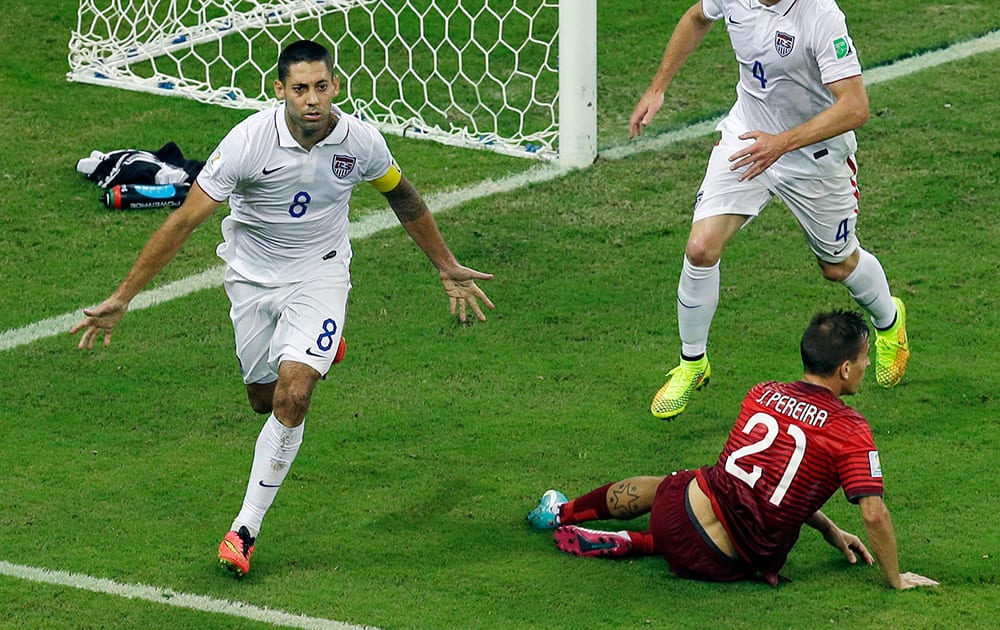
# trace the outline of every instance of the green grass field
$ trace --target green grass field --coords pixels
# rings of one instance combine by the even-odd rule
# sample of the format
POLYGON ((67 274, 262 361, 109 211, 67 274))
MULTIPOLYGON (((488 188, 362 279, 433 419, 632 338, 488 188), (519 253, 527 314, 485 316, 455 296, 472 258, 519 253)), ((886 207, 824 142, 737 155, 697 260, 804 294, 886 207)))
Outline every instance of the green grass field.
MULTIPOLYGON (((845 289, 823 281, 791 215, 776 203, 735 240, 723 260, 722 302, 712 330, 713 382, 677 421, 664 424, 648 415, 648 401, 677 357, 675 288, 693 200, 713 138, 708 136, 576 171, 551 182, 471 201, 437 216, 443 232, 461 262, 497 276, 483 287, 498 306, 485 324, 455 325, 430 265, 399 228, 356 242, 346 359, 314 395, 303 447, 261 534, 252 573, 240 582, 217 570, 214 550, 239 507, 260 421, 249 409, 233 353, 227 300, 220 286, 128 315, 105 352, 77 352, 75 338, 62 334, 1 352, 0 372, 12 396, 0 424, 0 562, 160 588, 341 622, 390 628, 989 628, 998 625, 1000 376, 997 372, 1000 110, 996 95, 1000 52, 989 52, 870 87, 872 118, 859 132, 862 198, 861 241, 882 260, 895 293, 907 301, 914 356, 903 385, 882 391, 870 380, 850 402, 870 419, 880 449, 903 568, 940 580, 940 588, 896 593, 882 587, 875 567, 848 567, 812 531, 805 531, 783 572, 794 581, 775 590, 756 583, 718 585, 676 580, 657 557, 613 563, 558 554, 548 535, 529 531, 522 518, 549 486, 573 494, 633 474, 657 474, 714 461, 746 389, 760 380, 799 377, 798 336, 814 310, 854 307, 845 289)), ((114 213, 99 205, 99 190, 73 169, 92 149, 155 148, 172 139, 190 156, 206 155, 244 112, 66 82, 66 44, 76 21, 73 0, 26 4, 2 0, 0 90, 5 96, 0 129, 0 330, 14 329, 97 302, 113 290, 165 212, 114 213)), ((0 628, 257 628, 265 623, 0 575, 0 628)), ((603 149, 625 144, 630 110, 655 69, 669 30, 687 3, 622 1, 600 5, 600 143, 603 149)), ((863 3, 841 2, 867 68, 1000 29, 1000 5, 989 0, 863 3)), ((717 27, 678 78, 652 135, 721 114, 731 103, 735 70, 723 29, 717 27)), ((390 137, 401 167, 426 195, 536 168, 531 162, 390 137)), ((221 212, 198 231, 153 287, 215 266, 221 212)), ((844 528, 862 533, 859 511, 837 494, 826 509, 844 528)), ((354 203, 358 217, 385 207, 375 194, 364 193, 354 203)))

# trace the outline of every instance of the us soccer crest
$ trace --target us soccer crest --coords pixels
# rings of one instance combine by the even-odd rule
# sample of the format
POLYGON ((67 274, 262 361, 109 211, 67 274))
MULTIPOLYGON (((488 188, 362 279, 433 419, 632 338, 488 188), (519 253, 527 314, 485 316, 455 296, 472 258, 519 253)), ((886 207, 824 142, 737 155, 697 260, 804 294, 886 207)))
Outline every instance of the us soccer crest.
POLYGON ((777 31, 775 37, 775 48, 780 57, 787 57, 792 51, 794 45, 795 37, 792 35, 777 31))
POLYGON ((340 155, 335 155, 333 159, 332 166, 333 173, 339 178, 344 179, 351 173, 356 164, 356 158, 352 156, 340 155))

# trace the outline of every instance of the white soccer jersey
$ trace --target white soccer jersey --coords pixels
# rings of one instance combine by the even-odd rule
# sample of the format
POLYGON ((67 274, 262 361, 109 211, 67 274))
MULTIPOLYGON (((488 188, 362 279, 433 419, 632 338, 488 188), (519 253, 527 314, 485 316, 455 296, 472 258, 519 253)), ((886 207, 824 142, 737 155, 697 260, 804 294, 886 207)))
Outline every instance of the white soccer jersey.
POLYGON ((211 198, 222 201, 228 198, 232 212, 222 222, 224 241, 218 248, 218 254, 235 271, 250 281, 271 285, 308 279, 320 273, 324 262, 335 259, 348 265, 352 254, 348 236, 348 204, 353 188, 360 182, 374 180, 386 174, 393 165, 393 159, 383 136, 371 125, 333 108, 339 119, 333 131, 308 152, 292 137, 285 118, 285 105, 251 115, 233 128, 210 157, 196 180, 211 198))
MULTIPOLYGON (((782 0, 770 8, 755 0, 702 0, 702 10, 709 20, 724 20, 740 69, 736 103, 718 128, 722 131, 739 134, 755 130, 776 134, 796 126, 812 118, 833 104, 835 99, 824 85, 862 74, 856 50, 847 30, 845 17, 834 0, 782 0)), ((790 175, 814 178, 845 170, 846 159, 856 151, 856 140, 853 132, 846 133, 783 155, 771 168, 790 175)))

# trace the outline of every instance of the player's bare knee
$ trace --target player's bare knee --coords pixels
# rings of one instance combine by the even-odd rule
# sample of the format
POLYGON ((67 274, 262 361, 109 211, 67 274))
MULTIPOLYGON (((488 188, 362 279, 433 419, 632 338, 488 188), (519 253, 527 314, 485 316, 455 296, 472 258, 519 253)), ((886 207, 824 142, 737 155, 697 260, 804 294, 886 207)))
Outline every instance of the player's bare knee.
POLYGON ((273 398, 275 383, 269 383, 265 384, 247 384, 247 390, 248 402, 255 413, 262 414, 270 414, 273 410, 273 398))
POLYGON ((273 401, 274 413, 282 423, 291 426, 296 426, 301 423, 307 413, 311 397, 311 392, 292 387, 277 390, 273 401))
POLYGON ((844 273, 838 268, 824 267, 822 270, 822 274, 825 279, 832 282, 841 282, 849 275, 844 273))
POLYGON ((822 261, 818 261, 823 277, 827 280, 833 282, 843 282, 850 274, 853 270, 845 262, 835 263, 829 263, 822 261))
POLYGON ((689 262, 696 267, 711 267, 717 263, 721 256, 721 250, 707 239, 697 238, 692 237, 688 241, 685 254, 689 262))

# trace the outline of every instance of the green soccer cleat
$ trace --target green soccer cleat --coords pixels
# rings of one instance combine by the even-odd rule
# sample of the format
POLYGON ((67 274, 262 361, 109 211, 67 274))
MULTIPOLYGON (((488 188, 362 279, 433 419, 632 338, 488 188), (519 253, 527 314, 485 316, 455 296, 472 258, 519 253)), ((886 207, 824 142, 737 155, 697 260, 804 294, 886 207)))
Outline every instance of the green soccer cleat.
POLYGON ((898 384, 904 375, 910 356, 910 352, 906 327, 906 312, 904 303, 898 298, 892 297, 897 310, 897 316, 894 325, 889 329, 884 331, 876 330, 875 351, 875 370, 877 383, 884 388, 890 388, 898 384))
POLYGON ((650 408, 653 415, 658 418, 665 419, 670 419, 682 413, 685 409, 694 391, 699 390, 709 384, 711 374, 711 370, 707 355, 696 361, 687 361, 682 359, 680 364, 668 373, 668 380, 655 395, 650 408))

